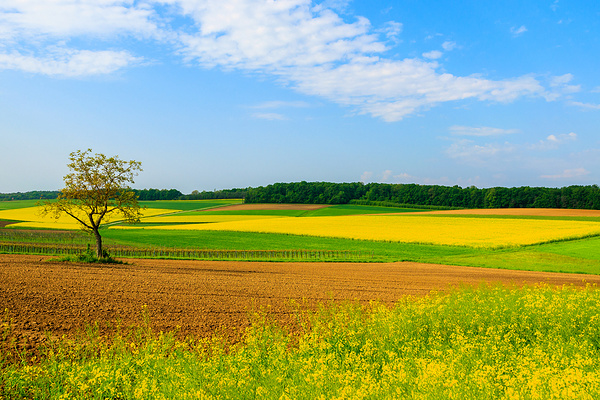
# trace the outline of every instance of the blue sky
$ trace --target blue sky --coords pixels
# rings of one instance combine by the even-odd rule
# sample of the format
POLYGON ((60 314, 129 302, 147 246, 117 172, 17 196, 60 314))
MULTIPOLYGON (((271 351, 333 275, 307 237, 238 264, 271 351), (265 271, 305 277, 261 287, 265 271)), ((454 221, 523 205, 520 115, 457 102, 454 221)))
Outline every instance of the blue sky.
POLYGON ((588 185, 600 182, 600 1, 477 1, 441 2, 425 0, 388 1, 224 0, 1 0, 0 5, 0 192, 61 189, 70 152, 87 149, 142 162, 143 172, 136 178, 136 188, 175 188, 185 192, 265 185, 277 182, 309 181, 415 183, 487 187, 588 185))

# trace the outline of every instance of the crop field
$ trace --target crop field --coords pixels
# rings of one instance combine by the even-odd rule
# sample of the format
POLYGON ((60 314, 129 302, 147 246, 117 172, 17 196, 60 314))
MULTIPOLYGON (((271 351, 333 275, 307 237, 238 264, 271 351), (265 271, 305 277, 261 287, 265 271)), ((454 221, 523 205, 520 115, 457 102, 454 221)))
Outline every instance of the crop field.
MULTIPOLYGON (((150 218, 151 222, 159 222, 164 219, 164 224, 147 229, 171 230, 175 229, 228 231, 290 234, 320 237, 333 237, 363 240, 382 241, 493 248, 533 244, 568 239, 600 235, 600 226, 599 222, 576 221, 515 219, 467 218, 455 218, 409 215, 379 215, 329 216, 325 217, 301 218, 286 217, 265 219, 257 215, 246 218, 240 215, 232 216, 227 220, 224 215, 211 220, 207 218, 200 224, 194 224, 196 218, 203 219, 199 216, 190 216, 186 218, 191 223, 184 225, 170 225, 171 222, 185 222, 186 216, 150 218), (215 222, 210 225, 204 222, 215 222)), ((132 230, 136 227, 124 227, 132 230)))
POLYGON ((450 212, 351 205, 330 206, 241 204, 237 201, 149 201, 140 224, 124 225, 115 218, 101 230, 107 249, 127 261, 124 265, 97 266, 53 261, 45 250, 82 251, 92 241, 72 223, 41 218, 34 202, 0 202, 0 254, 0 268, 0 308, 6 311, 0 323, 0 398, 238 399, 390 398, 591 399, 600 397, 600 290, 600 212, 584 210, 455 210, 450 212))
MULTIPOLYGON (((436 211, 353 205, 240 204, 239 200, 197 201, 165 201, 145 202, 145 216, 139 225, 125 225, 114 221, 101 230, 107 248, 120 256, 219 259, 269 259, 298 259, 298 254, 308 261, 313 261, 323 254, 346 252, 340 260, 380 262, 411 261, 511 269, 600 274, 599 238, 600 230, 600 212, 592 210, 514 209, 436 211)), ((0 232, 0 243, 31 243, 31 253, 52 254, 36 244, 52 245, 53 240, 65 248, 63 252, 82 251, 90 241, 79 235, 56 235, 58 228, 76 232, 77 225, 64 219, 59 223, 50 217, 41 218, 34 202, 0 202, 0 225, 7 225, 0 232)), ((326 260, 335 261, 335 257, 328 256, 326 260)), ((54 251, 63 251, 57 246, 54 251)))

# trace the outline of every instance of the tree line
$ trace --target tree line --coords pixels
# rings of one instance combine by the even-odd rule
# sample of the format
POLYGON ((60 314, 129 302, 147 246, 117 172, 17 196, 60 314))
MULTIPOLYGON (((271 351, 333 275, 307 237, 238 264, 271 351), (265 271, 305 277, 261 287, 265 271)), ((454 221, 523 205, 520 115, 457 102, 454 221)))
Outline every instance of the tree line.
POLYGON ((600 209, 600 189, 598 185, 578 186, 571 186, 560 188, 534 187, 525 186, 508 188, 504 187, 478 188, 473 186, 466 188, 457 186, 423 185, 415 184, 351 183, 307 182, 303 181, 292 183, 277 183, 263 187, 249 188, 245 198, 245 203, 288 203, 345 204, 352 202, 363 202, 395 204, 461 208, 560 208, 583 209, 600 209))
POLYGON ((30 191, 28 192, 2 193, 0 193, 0 201, 21 200, 41 200, 56 199, 60 192, 58 191, 30 191))
POLYGON ((188 194, 184 194, 178 190, 174 189, 134 189, 134 191, 138 196, 139 201, 168 200, 201 200, 224 199, 239 199, 245 197, 247 189, 228 189, 209 191, 201 191, 195 190, 188 194))
MULTIPOLYGON (((204 191, 200 192, 195 190, 190 194, 184 194, 176 189, 152 189, 131 189, 138 197, 138 201, 174 200, 198 200, 221 199, 237 199, 244 198, 248 189, 229 189, 210 191, 204 191)), ((0 193, 0 201, 21 200, 48 200, 57 199, 61 191, 30 191, 28 192, 0 193)))
MULTIPOLYGON (((194 191, 190 194, 183 194, 177 189, 134 189, 140 201, 161 200, 202 200, 243 198, 246 203, 293 203, 316 204, 346 204, 413 205, 428 206, 428 208, 549 208, 600 209, 600 189, 597 185, 579 186, 575 185, 560 188, 532 187, 527 186, 510 188, 502 187, 485 188, 432 185, 371 183, 365 184, 358 182, 351 183, 307 182, 303 181, 290 183, 276 183, 266 186, 208 191, 194 191)), ((33 191, 0 194, 0 201, 11 200, 54 199, 58 197, 59 191, 33 191)))

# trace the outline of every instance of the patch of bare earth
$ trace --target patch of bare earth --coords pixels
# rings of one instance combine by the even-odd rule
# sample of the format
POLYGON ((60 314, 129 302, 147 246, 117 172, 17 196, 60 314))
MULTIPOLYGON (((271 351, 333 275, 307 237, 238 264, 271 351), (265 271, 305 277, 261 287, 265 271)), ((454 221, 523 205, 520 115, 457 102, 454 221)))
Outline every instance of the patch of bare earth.
POLYGON ((405 295, 422 296, 434 291, 444 291, 463 285, 475 286, 483 283, 515 285, 546 283, 551 285, 600 283, 600 276, 500 270, 413 263, 271 263, 249 262, 159 260, 140 259, 128 260, 126 265, 96 265, 45 261, 45 256, 0 255, 0 309, 7 309, 17 335, 30 343, 43 342, 46 331, 55 336, 72 335, 96 321, 113 327, 119 324, 123 327, 139 324, 142 307, 147 304, 154 330, 165 331, 180 328, 180 334, 199 336, 220 332, 235 340, 249 323, 249 311, 264 309, 276 320, 284 324, 293 324, 296 310, 311 309, 320 303, 354 301, 364 302, 377 301, 392 304, 405 295))
POLYGON ((565 209, 537 208, 505 208, 501 209, 478 209, 456 210, 431 211, 418 213, 419 215, 423 214, 446 215, 444 214, 473 215, 496 215, 519 216, 542 216, 565 217, 600 217, 600 210, 565 209))
POLYGON ((278 204, 256 203, 252 203, 250 204, 241 204, 222 207, 217 208, 219 211, 224 210, 308 210, 306 211, 313 210, 329 207, 329 205, 311 204, 278 204))

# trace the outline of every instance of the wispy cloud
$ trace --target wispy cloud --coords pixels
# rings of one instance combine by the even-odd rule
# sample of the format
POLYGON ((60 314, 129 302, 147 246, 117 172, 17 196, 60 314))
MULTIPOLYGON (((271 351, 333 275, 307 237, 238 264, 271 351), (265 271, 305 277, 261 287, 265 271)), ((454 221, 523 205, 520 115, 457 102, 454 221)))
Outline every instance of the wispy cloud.
POLYGON ((574 101, 570 101, 568 104, 588 110, 600 110, 600 104, 585 103, 581 102, 574 101))
POLYGON ((80 35, 98 36, 106 38, 111 36, 132 34, 141 37, 155 36, 160 30, 154 21, 156 13, 149 3, 118 0, 88 0, 84 1, 62 0, 3 0, 0 4, 0 23, 13 39, 18 40, 35 38, 37 40, 43 40, 51 38, 67 38, 80 35))
MULTIPOLYGON (((351 107, 354 112, 394 121, 445 102, 473 99, 480 101, 511 102, 523 96, 544 96, 548 91, 531 75, 502 80, 490 80, 476 75, 458 76, 445 72, 435 60, 441 57, 441 51, 435 50, 424 55, 425 60, 416 58, 386 59, 384 55, 392 41, 398 40, 402 29, 402 23, 390 21, 381 28, 373 27, 367 18, 356 16, 352 22, 348 15, 340 16, 347 8, 347 1, 332 1, 315 4, 309 0, 264 1, 248 0, 88 0, 84 2, 69 0, 4 0, 0 6, 0 34, 4 40, 0 46, 1 68, 17 69, 40 74, 74 76, 108 73, 141 63, 142 57, 126 49, 114 49, 115 44, 127 45, 128 39, 140 41, 149 40, 172 49, 188 63, 202 67, 244 71, 268 76, 304 94, 321 97, 338 104, 351 107), (87 49, 73 48, 67 46, 77 38, 86 39, 76 43, 93 43, 95 47, 87 49), (63 47, 63 54, 44 52, 49 45, 63 47)), ((446 52, 456 47, 455 42, 446 41, 441 46, 446 52)), ((527 29, 523 27, 513 29, 515 34, 521 34, 527 29)))
POLYGON ((252 114, 252 117, 257 119, 261 119, 273 121, 277 120, 280 121, 287 120, 288 118, 282 114, 276 113, 256 113, 252 114))
POLYGON ((590 174, 590 172, 584 168, 576 168, 574 169, 566 169, 562 172, 558 174, 550 175, 541 175, 541 178, 548 179, 558 180, 559 179, 568 179, 580 177, 590 174))
POLYGON ((102 74, 109 74, 127 66, 142 62, 141 58, 135 57, 126 51, 99 51, 60 49, 60 51, 56 51, 41 57, 27 56, 16 53, 6 54, 0 54, 0 69, 6 69, 19 70, 27 72, 54 76, 71 77, 77 77, 102 74))
POLYGON ((489 127, 479 127, 457 126, 451 126, 449 129, 452 135, 465 136, 493 136, 513 134, 521 132, 517 129, 505 129, 489 127))
POLYGON ((544 140, 540 140, 538 143, 527 146, 531 149, 536 150, 553 150, 559 148, 566 143, 576 141, 578 137, 576 133, 572 132, 567 134, 557 134, 559 135, 552 134, 547 136, 544 140))
POLYGON ((527 28, 523 25, 519 27, 512 27, 511 26, 510 31, 514 38, 515 37, 521 36, 523 33, 527 32, 527 28))
POLYGON ((374 173, 370 171, 366 171, 362 173, 360 178, 360 182, 365 183, 367 183, 371 181, 373 174, 374 173))
POLYGON ((250 106, 250 108, 259 109, 266 109, 287 108, 305 108, 310 107, 309 103, 302 101, 268 101, 256 105, 250 106))
POLYGON ((442 44, 442 48, 446 51, 450 51, 454 50, 457 46, 457 45, 455 42, 451 41, 447 41, 442 44))
POLYGON ((423 57, 429 59, 433 60, 441 58, 443 54, 441 51, 437 50, 432 50, 434 51, 427 52, 422 54, 423 57))
MULTIPOLYGON (((473 131, 467 129, 463 135, 467 136, 478 137, 473 139, 457 138, 452 139, 452 144, 446 148, 446 155, 450 158, 469 165, 479 166, 484 165, 499 165, 503 164, 507 165, 516 160, 521 160, 530 159, 536 155, 540 155, 548 151, 553 151, 576 141, 578 138, 577 134, 572 132, 567 134, 552 134, 536 143, 525 143, 517 144, 506 141, 501 143, 497 142, 480 143, 484 138, 494 136, 494 132, 500 135, 519 132, 511 130, 497 130, 493 128, 486 128, 481 131, 477 130, 473 131)), ((456 132, 463 132, 460 128, 456 132)))
POLYGON ((517 146, 507 142, 503 143, 491 143, 479 144, 474 141, 466 139, 460 139, 462 140, 457 140, 447 148, 446 153, 450 158, 460 160, 472 164, 477 164, 493 162, 493 158, 500 156, 504 157, 515 152, 517 150, 517 146))
POLYGON ((384 34, 387 39, 393 42, 399 42, 399 36, 402 32, 403 26, 401 23, 394 21, 389 21, 384 24, 384 28, 378 30, 378 32, 384 34))

